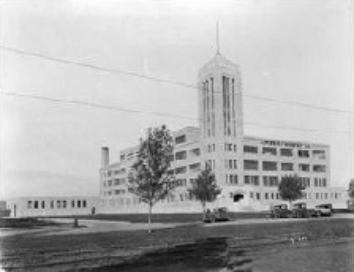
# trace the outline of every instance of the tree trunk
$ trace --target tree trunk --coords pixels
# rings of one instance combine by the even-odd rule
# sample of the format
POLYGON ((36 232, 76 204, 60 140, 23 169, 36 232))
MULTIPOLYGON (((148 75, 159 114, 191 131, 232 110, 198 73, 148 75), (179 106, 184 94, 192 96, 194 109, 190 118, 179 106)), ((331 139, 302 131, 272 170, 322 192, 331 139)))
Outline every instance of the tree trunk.
POLYGON ((204 219, 206 212, 206 203, 204 202, 202 202, 203 216, 204 219))
POLYGON ((151 233, 151 219, 152 209, 152 205, 153 204, 149 203, 149 207, 148 218, 148 232, 151 233))

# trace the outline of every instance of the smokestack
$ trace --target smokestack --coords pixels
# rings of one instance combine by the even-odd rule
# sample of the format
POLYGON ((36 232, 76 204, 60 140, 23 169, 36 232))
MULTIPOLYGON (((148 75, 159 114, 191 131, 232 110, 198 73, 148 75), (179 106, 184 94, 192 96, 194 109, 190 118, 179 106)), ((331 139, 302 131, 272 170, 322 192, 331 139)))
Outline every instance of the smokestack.
POLYGON ((109 164, 109 148, 107 147, 102 147, 101 150, 101 167, 104 168, 108 166, 109 164))

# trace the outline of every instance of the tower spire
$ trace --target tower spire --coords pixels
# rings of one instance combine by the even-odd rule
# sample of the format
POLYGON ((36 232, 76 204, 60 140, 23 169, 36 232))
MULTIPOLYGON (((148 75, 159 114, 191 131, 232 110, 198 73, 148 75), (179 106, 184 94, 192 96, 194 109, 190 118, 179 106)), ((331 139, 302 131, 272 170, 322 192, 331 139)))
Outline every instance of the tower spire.
POLYGON ((216 25, 216 42, 217 52, 215 53, 220 54, 220 48, 219 33, 219 23, 217 20, 216 25))

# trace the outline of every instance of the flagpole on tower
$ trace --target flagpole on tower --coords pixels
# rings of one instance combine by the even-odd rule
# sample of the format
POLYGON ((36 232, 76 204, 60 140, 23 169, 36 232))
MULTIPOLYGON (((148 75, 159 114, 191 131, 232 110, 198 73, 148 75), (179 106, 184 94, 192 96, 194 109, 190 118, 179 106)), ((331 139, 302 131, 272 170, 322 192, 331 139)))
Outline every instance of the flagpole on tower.
POLYGON ((217 54, 220 54, 220 49, 219 34, 219 23, 217 20, 216 25, 216 40, 217 54))

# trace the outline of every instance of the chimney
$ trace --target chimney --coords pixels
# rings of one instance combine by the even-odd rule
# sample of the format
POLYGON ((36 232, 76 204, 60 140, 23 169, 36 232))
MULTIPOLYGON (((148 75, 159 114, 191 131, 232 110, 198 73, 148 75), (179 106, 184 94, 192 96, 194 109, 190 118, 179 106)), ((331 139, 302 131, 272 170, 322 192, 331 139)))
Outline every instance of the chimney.
POLYGON ((101 150, 101 168, 104 168, 108 166, 109 164, 109 148, 107 147, 102 147, 101 150))

